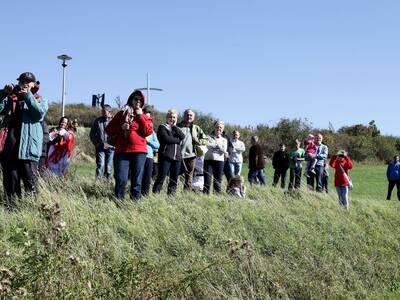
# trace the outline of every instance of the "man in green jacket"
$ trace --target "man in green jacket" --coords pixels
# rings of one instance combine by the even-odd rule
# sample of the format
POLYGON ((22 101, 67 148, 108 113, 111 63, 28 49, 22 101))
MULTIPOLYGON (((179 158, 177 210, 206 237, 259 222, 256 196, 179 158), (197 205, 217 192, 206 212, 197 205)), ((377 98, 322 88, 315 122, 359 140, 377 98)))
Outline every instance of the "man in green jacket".
POLYGON ((43 119, 48 108, 48 104, 46 100, 37 94, 32 93, 37 83, 34 74, 28 72, 24 72, 18 78, 18 84, 7 84, 0 92, 0 114, 4 116, 1 128, 7 132, 3 149, 0 149, 0 160, 3 172, 4 205, 10 210, 14 204, 15 196, 21 197, 21 187, 20 182, 22 179, 26 192, 34 193, 36 188, 35 185, 38 173, 38 164, 42 151, 43 131, 40 123, 43 119))
POLYGON ((207 145, 208 141, 208 137, 198 125, 193 124, 195 117, 195 113, 190 109, 185 109, 183 121, 176 125, 184 132, 185 136, 184 140, 181 142, 182 164, 182 173, 184 174, 185 178, 184 190, 188 191, 192 191, 192 183, 196 157, 204 155, 201 150, 200 145, 207 145))

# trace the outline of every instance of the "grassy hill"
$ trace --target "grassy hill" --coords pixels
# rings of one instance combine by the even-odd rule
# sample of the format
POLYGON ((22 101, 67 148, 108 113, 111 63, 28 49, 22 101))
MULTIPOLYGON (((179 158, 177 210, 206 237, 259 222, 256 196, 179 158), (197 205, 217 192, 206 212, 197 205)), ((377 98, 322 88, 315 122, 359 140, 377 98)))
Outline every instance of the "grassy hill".
POLYGON ((0 296, 33 299, 121 299, 180 298, 213 299, 217 298, 256 299, 390 299, 400 296, 400 233, 400 202, 383 200, 385 195, 384 166, 357 166, 352 174, 356 189, 350 194, 351 204, 349 212, 342 209, 337 204, 336 193, 324 194, 310 193, 304 190, 291 194, 285 194, 279 189, 254 187, 248 190, 248 197, 244 200, 222 196, 206 196, 179 192, 176 197, 152 196, 135 205, 128 200, 122 203, 112 201, 112 186, 92 180, 93 165, 81 165, 68 181, 55 179, 43 187, 38 198, 25 198, 18 209, 11 213, 0 210, 0 296))

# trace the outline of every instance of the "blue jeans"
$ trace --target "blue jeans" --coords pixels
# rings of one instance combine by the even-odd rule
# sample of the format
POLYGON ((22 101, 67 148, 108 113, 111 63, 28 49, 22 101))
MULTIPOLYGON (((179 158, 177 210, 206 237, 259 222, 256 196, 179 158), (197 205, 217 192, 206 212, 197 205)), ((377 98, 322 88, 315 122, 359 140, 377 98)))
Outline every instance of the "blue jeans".
POLYGON ((172 195, 176 193, 178 178, 180 171, 181 165, 181 161, 172 160, 159 154, 158 169, 158 174, 153 186, 153 193, 157 194, 161 192, 164 180, 169 173, 169 181, 167 191, 167 195, 172 195))
POLYGON ((264 171, 264 169, 249 169, 248 178, 250 184, 255 184, 266 185, 266 179, 264 171))
POLYGON ((141 196, 141 187, 144 168, 146 157, 146 153, 115 153, 115 181, 116 179, 115 188, 115 194, 118 199, 123 199, 125 195, 125 189, 127 184, 128 178, 129 173, 130 175, 131 184, 130 191, 130 197, 134 200, 139 200, 141 196))
POLYGON ((104 177, 108 179, 111 179, 111 171, 113 163, 114 150, 112 149, 104 149, 98 148, 100 149, 96 149, 96 178, 102 178, 104 177))
POLYGON ((239 176, 241 175, 242 163, 238 162, 229 162, 232 176, 239 176))
POLYGON ((347 208, 348 208, 349 204, 348 195, 348 190, 349 192, 348 186, 337 186, 336 189, 338 194, 339 200, 339 204, 344 207, 347 208))

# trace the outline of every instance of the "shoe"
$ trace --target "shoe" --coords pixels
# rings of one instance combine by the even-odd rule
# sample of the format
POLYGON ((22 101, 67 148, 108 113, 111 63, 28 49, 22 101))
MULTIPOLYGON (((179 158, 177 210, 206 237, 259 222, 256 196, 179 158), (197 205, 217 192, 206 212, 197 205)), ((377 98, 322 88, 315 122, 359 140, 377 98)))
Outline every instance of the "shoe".
POLYGON ((308 172, 306 171, 304 174, 305 177, 309 178, 310 176, 308 172))
POLYGON ((315 169, 311 169, 310 172, 314 174, 315 176, 316 174, 315 169))

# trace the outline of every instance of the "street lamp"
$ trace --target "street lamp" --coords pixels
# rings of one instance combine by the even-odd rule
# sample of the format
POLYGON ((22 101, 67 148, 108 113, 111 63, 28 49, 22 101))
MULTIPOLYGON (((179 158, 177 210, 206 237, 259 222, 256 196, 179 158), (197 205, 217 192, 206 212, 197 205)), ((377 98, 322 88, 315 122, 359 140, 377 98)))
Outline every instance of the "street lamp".
POLYGON ((65 99, 66 93, 65 89, 66 75, 66 68, 67 66, 66 61, 70 60, 73 58, 69 56, 64 54, 62 55, 57 56, 58 59, 62 60, 63 73, 62 92, 62 104, 61 117, 65 116, 64 115, 65 109, 65 99))
POLYGON ((147 92, 147 103, 150 104, 150 90, 163 91, 162 89, 156 88, 150 88, 150 76, 148 72, 147 75, 147 87, 145 88, 138 88, 134 90, 142 90, 140 91, 146 90, 147 92))

